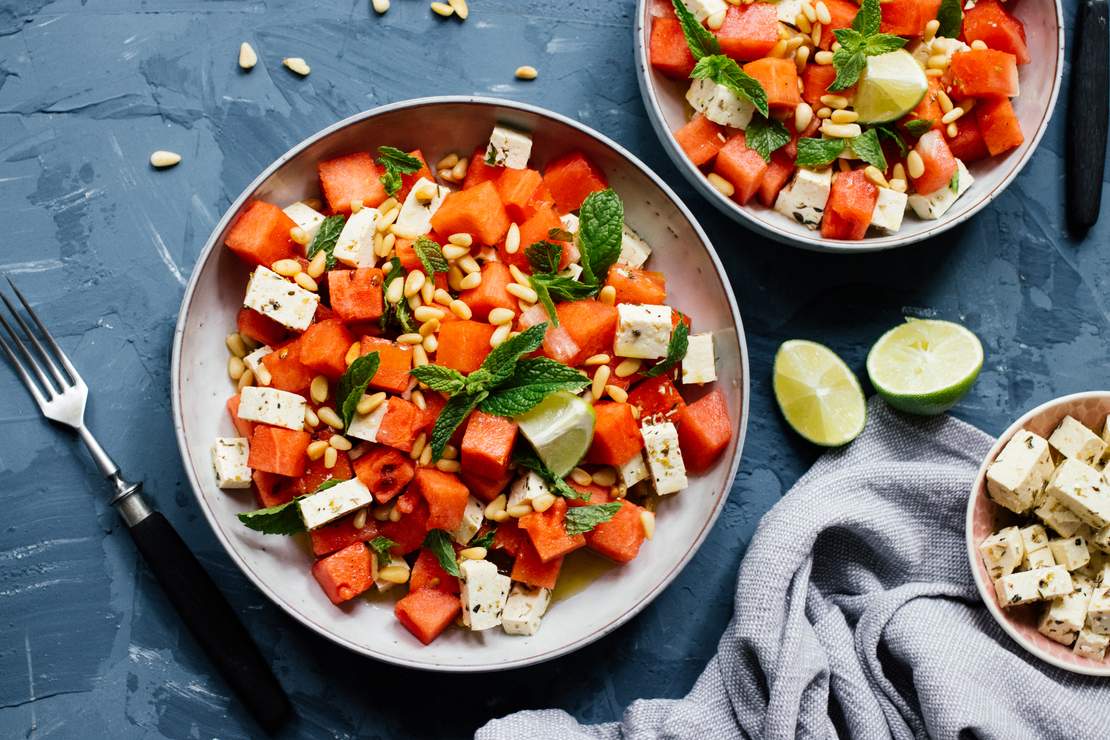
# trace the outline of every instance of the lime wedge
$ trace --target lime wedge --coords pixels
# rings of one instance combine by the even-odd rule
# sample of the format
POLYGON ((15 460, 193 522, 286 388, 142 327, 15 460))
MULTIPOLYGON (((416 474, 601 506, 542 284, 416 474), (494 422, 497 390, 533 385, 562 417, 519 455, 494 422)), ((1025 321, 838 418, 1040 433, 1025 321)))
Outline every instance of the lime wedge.
POLYGON ((850 442, 863 430, 866 416, 865 399, 857 378, 848 366, 833 352, 823 345, 805 340, 789 340, 781 345, 775 357, 773 372, 773 386, 776 399, 784 416, 792 428, 807 440, 822 446, 839 446, 850 442))
POLYGON ((906 50, 900 49, 886 54, 867 57, 866 66, 859 79, 854 99, 854 109, 859 115, 858 122, 862 124, 876 124, 897 120, 914 109, 923 98, 928 89, 927 77, 919 63, 906 50))
POLYGON ((595 413, 591 403, 564 390, 550 395, 530 411, 515 418, 521 432, 532 445, 540 458, 554 474, 560 477, 567 475, 584 456, 589 448, 593 438, 595 422, 595 413))
POLYGON ((868 375, 877 392, 894 408, 913 414, 934 415, 948 410, 971 388, 981 368, 984 356, 982 347, 977 337, 961 325, 941 320, 909 320, 885 333, 870 350, 867 360, 868 375))

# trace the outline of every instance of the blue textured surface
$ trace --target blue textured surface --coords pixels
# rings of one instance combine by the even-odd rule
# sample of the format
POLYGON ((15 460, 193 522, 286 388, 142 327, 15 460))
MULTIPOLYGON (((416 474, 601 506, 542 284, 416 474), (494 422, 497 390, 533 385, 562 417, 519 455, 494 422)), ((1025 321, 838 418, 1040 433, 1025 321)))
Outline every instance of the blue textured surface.
MULTIPOLYGON (((682 696, 701 670, 730 614, 733 574, 761 514, 779 498, 818 453, 787 432, 774 407, 768 379, 773 351, 787 337, 809 337, 828 343, 859 371, 870 343, 906 313, 963 321, 982 338, 988 355, 982 376, 955 414, 995 434, 1023 410, 1059 394, 1104 386, 1109 352, 1110 218, 1080 245, 1063 236, 1063 108, 1024 174, 972 223, 918 247, 858 259, 805 253, 758 239, 699 200, 663 154, 644 114, 632 69, 632 2, 474 0, 468 22, 438 20, 421 0, 396 0, 386 17, 374 17, 366 0, 322 2, 8 0, 0 9, 0 270, 15 275, 95 390, 89 421, 126 471, 145 477, 149 491, 245 617, 295 702, 300 719, 289 734, 326 737, 467 734, 487 719, 519 708, 558 706, 589 722, 613 719, 637 696, 682 696), (492 94, 551 107, 615 137, 669 180, 701 219, 729 269, 748 333, 752 363, 752 413, 744 459, 726 510, 693 563, 655 603, 617 633, 571 657, 524 671, 471 679, 407 672, 353 656, 306 631, 263 598, 228 560, 197 510, 183 478, 172 430, 167 378, 172 330, 184 282, 209 231, 234 196, 272 159, 305 136, 350 113, 407 97, 462 93, 492 94), (186 159, 175 169, 155 173, 145 161, 157 147, 180 151, 186 159), (262 62, 247 76, 234 64, 239 42, 252 41, 262 62), (314 72, 303 80, 279 66, 282 56, 305 56, 314 72), (511 77, 519 64, 537 65, 541 77, 531 84, 511 77)), ((44 424, 11 373, 0 369, 0 459, 5 515, 0 531, 0 737, 245 737, 258 734, 182 627, 106 503, 106 492, 68 435, 44 424)))

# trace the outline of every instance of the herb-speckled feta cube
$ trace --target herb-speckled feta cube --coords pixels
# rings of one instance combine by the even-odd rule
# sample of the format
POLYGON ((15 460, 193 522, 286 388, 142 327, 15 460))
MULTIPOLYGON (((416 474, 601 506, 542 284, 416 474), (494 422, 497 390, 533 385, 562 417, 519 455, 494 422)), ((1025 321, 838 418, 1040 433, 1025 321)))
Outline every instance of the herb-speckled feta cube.
POLYGON ((945 215, 962 195, 970 188, 974 181, 973 177, 961 160, 956 159, 957 171, 954 177, 954 183, 949 183, 928 194, 914 194, 908 197, 908 203, 920 219, 929 220, 938 219, 945 215))
POLYGON ((576 235, 579 229, 579 220, 578 216, 572 213, 562 215, 560 219, 563 229, 572 235, 576 235))
POLYGON ((297 505, 306 528, 312 530, 329 523, 349 513, 373 503, 375 498, 365 484, 355 477, 298 499, 297 505))
POLYGON ((871 228, 885 234, 894 234, 900 230, 907 205, 908 199, 907 194, 889 188, 881 187, 878 190, 878 198, 872 214, 871 228))
POLYGON ((1066 415, 1048 439, 1050 445, 1065 457, 1077 460, 1092 466, 1100 461, 1106 448, 1105 442, 1097 435, 1079 421, 1070 416, 1066 415))
POLYGON ((1075 514, 1054 496, 1046 494, 1042 503, 1034 512, 1043 522, 1057 533, 1064 537, 1072 537, 1084 523, 1075 514))
POLYGON ((1099 634, 1088 629, 1084 629, 1079 632, 1072 651, 1076 654, 1093 660, 1100 661, 1104 660, 1106 650, 1110 643, 1110 636, 1099 634))
POLYGON ((813 230, 819 228, 831 190, 832 178, 832 169, 813 170, 805 168, 799 168, 790 184, 783 188, 778 194, 774 207, 776 211, 813 230))
POLYGON ((1071 593, 1073 586, 1071 576, 1063 566, 1053 566, 1034 570, 1017 572, 998 579, 995 584, 997 597, 1000 605, 1006 607, 1052 599, 1071 593))
POLYGON ((988 494, 994 501, 1016 513, 1024 513, 1038 503, 1047 480, 1053 472, 1051 458, 1046 439, 1022 429, 1008 442, 988 469, 986 479, 988 494))
POLYGON ((992 580, 996 580, 1015 571, 1021 564, 1024 554, 1024 548, 1020 534, 1017 527, 1008 527, 990 536, 981 543, 978 549, 992 580))
POLYGON ((802 7, 806 0, 779 0, 776 6, 778 20, 791 26, 795 26, 797 16, 803 12, 802 7))
POLYGON ((1026 553, 1046 548, 1049 542, 1047 534, 1042 526, 1037 524, 1033 524, 1019 530, 1022 540, 1023 548, 1026 553))
POLYGON ((1090 559, 1090 552, 1085 538, 1079 536, 1049 541, 1049 548, 1052 552, 1056 564, 1062 565, 1070 571, 1074 571, 1086 565, 1090 559))
POLYGON ((1110 553, 1110 526, 1106 526, 1095 531, 1091 537, 1090 544, 1105 553, 1110 553))
POLYGON ((1050 567, 1057 564, 1051 551, 1047 546, 1036 550, 1026 550, 1023 556, 1022 565, 1022 570, 1033 570, 1050 567))
POLYGON ((542 618, 551 600, 551 591, 545 588, 531 588, 519 583, 513 585, 505 605, 502 618, 502 625, 505 632, 509 634, 530 636, 536 634, 540 626, 542 618))
POLYGON ((681 363, 681 380, 683 384, 704 384, 716 381, 714 348, 712 333, 700 333, 689 336, 687 352, 681 363))
POLYGON ((356 412, 345 436, 354 437, 369 442, 376 442, 376 437, 389 406, 389 402, 381 404, 368 414, 361 414, 356 412))
POLYGON ((1038 625, 1038 631, 1057 642, 1070 646, 1084 625, 1089 601, 1092 593, 1092 585, 1089 579, 1073 576, 1074 589, 1071 593, 1054 599, 1045 611, 1038 625))
POLYGON ((519 477, 511 486, 509 496, 506 504, 507 508, 521 504, 531 504, 532 500, 541 495, 551 493, 550 489, 546 482, 534 471, 529 470, 519 477))
POLYGON ((242 489, 251 487, 252 473, 247 463, 249 456, 249 441, 245 438, 226 438, 220 437, 215 440, 211 451, 214 470, 218 487, 222 489, 242 489))
POLYGON ((736 95, 732 90, 709 79, 695 79, 686 95, 686 99, 694 109, 704 114, 706 118, 721 125, 746 130, 755 111, 754 105, 749 101, 736 95))
POLYGON ((414 239, 431 231, 431 220, 450 191, 447 187, 437 185, 433 180, 422 178, 413 185, 405 200, 394 226, 394 231, 399 232, 409 239, 414 239))
POLYGON ((473 496, 469 496, 464 511, 462 521, 453 534, 454 541, 464 546, 471 540, 481 527, 484 517, 484 505, 473 496))
POLYGON ((533 141, 529 135, 512 129, 500 126, 495 126, 491 133, 486 155, 486 162, 495 166, 502 166, 513 169, 526 169, 529 160, 533 141))
POLYGON ((697 20, 703 22, 708 18, 719 13, 726 13, 727 7, 724 0, 681 0, 687 9, 692 13, 697 20))
POLYGON ((1110 524, 1110 486, 1098 471, 1084 463, 1069 458, 1064 460, 1048 483, 1046 490, 1092 528, 1099 529, 1110 524))
POLYGON ((280 276, 266 267, 260 266, 254 270, 248 284, 243 305, 264 315, 291 329, 303 332, 311 323, 319 303, 319 296, 280 276))
POLYGON ((641 481, 645 480, 649 477, 649 473, 642 452, 638 452, 627 462, 618 468, 617 472, 620 483, 626 490, 641 481))
POLYGON ((651 255, 651 249, 638 234, 628 227, 624 225, 622 236, 621 249, 616 263, 635 268, 641 268, 651 255))
POLYGON ((505 604, 511 584, 510 578, 498 573, 497 568, 492 562, 485 560, 464 560, 459 567, 460 571, 460 597, 462 608, 463 625, 474 631, 484 630, 500 625, 505 604))
POLYGON ((283 212, 301 228, 308 236, 310 241, 315 237, 325 219, 324 215, 313 208, 302 202, 299 201, 284 208, 283 212))
POLYGON ((657 494, 664 495, 680 491, 687 487, 688 482, 675 425, 669 422, 645 425, 641 428, 647 465, 657 494))
POLYGON ((254 350, 243 358, 244 363, 254 373, 256 377, 259 375, 259 368, 262 364, 262 359, 274 351, 271 347, 264 345, 254 350))
POLYGON ((303 429, 306 402, 303 396, 274 388, 251 386, 246 386, 240 393, 240 402, 237 415, 243 420, 263 423, 299 431, 303 429))
POLYGON ((614 346, 616 356, 645 359, 658 359, 666 356, 672 329, 672 309, 668 306, 624 304, 618 304, 618 323, 614 346))
POLYGON ((377 221, 380 215, 377 209, 364 207, 346 220, 334 247, 333 254, 337 261, 349 267, 373 266, 375 259, 373 244, 377 221))
POLYGON ((1087 610, 1087 628, 1099 634, 1110 635, 1110 585, 1101 585, 1094 588, 1087 610))

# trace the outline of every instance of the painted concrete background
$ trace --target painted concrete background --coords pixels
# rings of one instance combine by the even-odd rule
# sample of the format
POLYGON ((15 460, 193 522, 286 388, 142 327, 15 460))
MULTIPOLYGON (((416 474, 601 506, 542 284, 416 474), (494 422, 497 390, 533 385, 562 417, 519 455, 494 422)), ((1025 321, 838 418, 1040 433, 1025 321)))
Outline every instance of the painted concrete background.
MULTIPOLYGON (((245 618, 293 698, 300 718, 289 734, 311 737, 464 736, 489 718, 520 708, 557 706, 587 721, 613 720, 633 698, 683 695, 701 670, 729 616, 735 569, 761 513, 776 501, 818 454, 787 431, 772 404, 769 375, 773 352, 783 339, 802 336, 826 342, 860 372, 871 341, 907 313, 962 321, 982 337, 988 357, 978 384, 954 413, 996 434, 1023 410, 1059 394, 1105 386, 1110 344, 1110 213, 1082 245, 1063 237, 1063 108, 1029 167, 1007 192, 971 223, 929 243, 894 253, 852 258, 808 254, 768 242, 734 225, 695 196, 655 142, 632 74, 632 2, 473 0, 470 21, 440 20, 423 0, 396 0, 386 17, 374 17, 366 0, 320 2, 215 0, 7 0, 0 10, 0 271, 15 275, 94 389, 90 422, 126 471, 145 480, 152 498, 176 525, 245 618), (167 382, 170 341, 183 285, 212 226, 236 194, 273 158, 308 134, 356 111, 408 97, 463 93, 491 94, 547 106, 595 127, 629 147, 671 182, 701 219, 729 269, 751 343, 753 409, 745 455, 727 507, 701 552, 674 585, 627 627, 573 656, 523 672, 457 679, 409 672, 353 656, 308 632, 265 600, 220 550, 187 489, 173 438, 167 382), (182 152, 185 161, 170 172, 151 171, 146 157, 158 147, 182 152), (251 40, 262 62, 247 76, 234 63, 240 41, 251 40), (303 80, 279 66, 282 56, 304 56, 314 71, 303 80), (517 82, 511 73, 521 63, 539 67, 537 82, 517 82)), ((44 424, 10 371, 0 368, 0 737, 241 737, 257 734, 182 627, 105 502, 106 492, 68 435, 44 424)))

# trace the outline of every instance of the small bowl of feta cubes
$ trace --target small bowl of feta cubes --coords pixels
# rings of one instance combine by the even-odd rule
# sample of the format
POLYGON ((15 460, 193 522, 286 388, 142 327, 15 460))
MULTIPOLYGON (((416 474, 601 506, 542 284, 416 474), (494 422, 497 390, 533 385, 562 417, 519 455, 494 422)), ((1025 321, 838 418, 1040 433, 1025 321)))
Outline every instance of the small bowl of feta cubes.
POLYGON ((935 236, 973 216, 1002 192, 1028 162, 1047 127, 1060 89, 1063 66, 1063 17, 1059 1, 856 0, 639 0, 634 40, 640 86, 647 113, 664 148, 693 186, 727 216, 775 240, 817 251, 874 251, 903 246, 935 236))
POLYGON ((973 576, 986 606, 999 624, 1019 644, 1038 658, 1062 669, 1090 675, 1110 676, 1110 478, 1106 462, 1110 454, 1110 390, 1070 395, 1047 402, 1024 415, 1000 436, 979 472, 968 504, 966 525, 968 553, 973 576))

